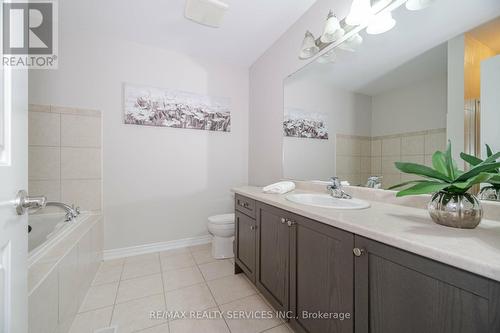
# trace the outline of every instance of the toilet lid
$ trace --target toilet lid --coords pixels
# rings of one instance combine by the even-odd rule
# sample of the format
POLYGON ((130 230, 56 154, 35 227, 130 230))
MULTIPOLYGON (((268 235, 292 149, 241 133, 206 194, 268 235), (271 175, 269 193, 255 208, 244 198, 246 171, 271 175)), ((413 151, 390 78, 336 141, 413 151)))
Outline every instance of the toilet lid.
POLYGON ((210 216, 208 219, 209 222, 215 224, 233 224, 234 222, 234 214, 224 214, 220 215, 210 216))

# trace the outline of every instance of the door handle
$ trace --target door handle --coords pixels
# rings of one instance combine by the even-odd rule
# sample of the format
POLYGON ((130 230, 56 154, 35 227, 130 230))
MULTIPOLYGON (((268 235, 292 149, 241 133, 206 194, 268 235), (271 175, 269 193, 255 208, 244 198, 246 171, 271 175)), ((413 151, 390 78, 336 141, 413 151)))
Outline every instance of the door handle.
POLYGON ((288 227, 291 227, 295 225, 296 223, 296 222, 289 220, 287 222, 288 227))
POLYGON ((282 225, 283 224, 284 224, 288 221, 284 218, 281 218, 280 220, 282 225))
POLYGON ((363 248, 354 248, 353 250, 353 254, 357 257, 359 257, 363 256, 366 252, 363 248))
POLYGON ((253 226, 250 226, 250 230, 256 230, 257 227, 255 225, 251 225, 253 226))
POLYGON ((29 209, 37 210, 45 207, 47 200, 45 196, 29 196, 25 190, 20 190, 17 194, 15 201, 15 205, 16 211, 18 215, 24 215, 29 209))

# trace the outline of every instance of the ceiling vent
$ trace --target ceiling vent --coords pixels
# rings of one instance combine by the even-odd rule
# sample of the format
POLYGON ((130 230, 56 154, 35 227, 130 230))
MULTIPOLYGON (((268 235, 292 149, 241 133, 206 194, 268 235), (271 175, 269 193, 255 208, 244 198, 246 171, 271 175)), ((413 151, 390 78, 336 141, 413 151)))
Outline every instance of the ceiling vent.
POLYGON ((212 27, 220 27, 222 23, 225 13, 229 6, 226 4, 218 0, 187 0, 186 4, 185 13, 185 17, 191 20, 204 25, 212 27))

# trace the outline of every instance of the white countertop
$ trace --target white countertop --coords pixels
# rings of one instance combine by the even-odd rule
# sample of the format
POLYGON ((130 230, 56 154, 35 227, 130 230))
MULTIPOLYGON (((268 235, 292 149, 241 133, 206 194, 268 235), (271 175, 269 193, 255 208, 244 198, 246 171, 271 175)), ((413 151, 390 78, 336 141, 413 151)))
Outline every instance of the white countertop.
MULTIPOLYGON (((260 187, 245 186, 233 189, 234 192, 242 195, 323 223, 411 252, 500 282, 500 222, 484 219, 478 227, 472 230, 451 228, 435 224, 429 216, 427 210, 367 200, 372 204, 370 208, 362 210, 337 210, 329 208, 321 208, 293 203, 285 199, 286 195, 268 194, 263 193, 260 187)), ((296 190, 292 193, 308 193, 304 190, 296 190)))

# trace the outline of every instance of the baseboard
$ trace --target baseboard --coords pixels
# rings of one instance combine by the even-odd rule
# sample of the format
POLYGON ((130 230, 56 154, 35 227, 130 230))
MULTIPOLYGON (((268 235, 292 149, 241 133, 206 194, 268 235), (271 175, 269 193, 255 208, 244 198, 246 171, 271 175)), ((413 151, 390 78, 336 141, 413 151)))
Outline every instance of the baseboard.
POLYGON ((170 241, 154 243, 122 248, 107 250, 103 250, 103 260, 108 260, 122 258, 130 256, 159 252, 174 249, 187 247, 197 245, 206 244, 211 242, 211 235, 206 235, 204 236, 196 237, 170 241))

